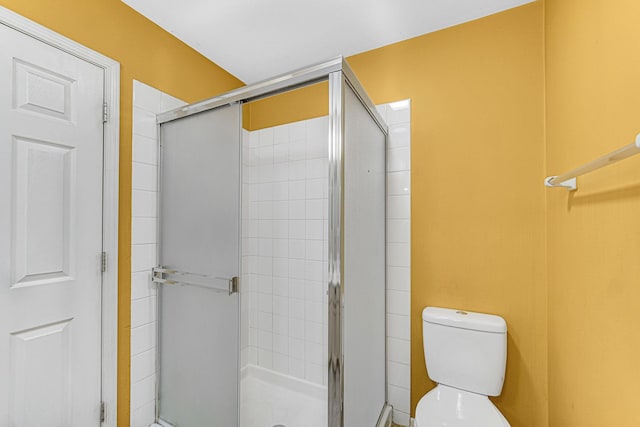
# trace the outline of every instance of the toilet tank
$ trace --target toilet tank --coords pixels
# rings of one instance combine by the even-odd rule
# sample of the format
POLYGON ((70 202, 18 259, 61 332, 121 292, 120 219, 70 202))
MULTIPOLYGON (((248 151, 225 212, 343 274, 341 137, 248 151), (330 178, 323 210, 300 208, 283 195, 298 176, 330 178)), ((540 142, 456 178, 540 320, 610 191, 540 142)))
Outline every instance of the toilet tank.
POLYGON ((423 342, 425 359, 429 378, 437 383, 488 396, 499 396, 503 386, 506 363, 507 349, 506 345, 507 329, 505 320, 499 316, 435 307, 428 307, 423 310, 423 342))

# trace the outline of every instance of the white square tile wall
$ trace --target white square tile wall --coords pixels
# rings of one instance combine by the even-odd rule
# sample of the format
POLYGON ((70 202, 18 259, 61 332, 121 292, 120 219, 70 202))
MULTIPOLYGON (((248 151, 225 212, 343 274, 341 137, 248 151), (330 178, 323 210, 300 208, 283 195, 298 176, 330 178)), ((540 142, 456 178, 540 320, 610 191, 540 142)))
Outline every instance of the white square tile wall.
POLYGON ((387 158, 387 322, 387 353, 388 399, 393 408, 393 419, 395 424, 409 427, 410 419, 410 283, 410 250, 411 220, 410 216, 411 192, 410 166, 411 162, 410 133, 410 100, 404 100, 379 106, 378 110, 389 125, 389 138, 387 158))
POLYGON ((324 117, 281 126, 243 133, 243 291, 243 306, 242 367, 249 363, 318 384, 327 385, 327 299, 326 295, 327 271, 327 218, 328 166, 327 159, 328 117, 324 117))
POLYGON ((155 421, 156 345, 156 290, 151 281, 151 269, 156 266, 157 182, 157 162, 158 144, 156 132, 156 114, 185 105, 185 103, 140 82, 134 80, 133 121, 132 208, 131 305, 131 427, 147 427, 155 421))

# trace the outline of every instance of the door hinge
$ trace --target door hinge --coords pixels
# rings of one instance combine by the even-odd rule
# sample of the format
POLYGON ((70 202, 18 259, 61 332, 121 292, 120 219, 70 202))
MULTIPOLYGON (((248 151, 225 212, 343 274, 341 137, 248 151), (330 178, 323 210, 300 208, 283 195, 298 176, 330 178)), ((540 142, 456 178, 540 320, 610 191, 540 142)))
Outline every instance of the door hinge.
POLYGON ((101 272, 106 272, 107 268, 107 254, 106 252, 102 252, 101 255, 101 272))
POLYGON ((109 107, 107 102, 104 102, 103 105, 103 123, 107 123, 109 120, 109 107))
POLYGON ((101 402, 100 407, 100 422, 103 423, 105 422, 106 418, 106 407, 105 402, 101 402))

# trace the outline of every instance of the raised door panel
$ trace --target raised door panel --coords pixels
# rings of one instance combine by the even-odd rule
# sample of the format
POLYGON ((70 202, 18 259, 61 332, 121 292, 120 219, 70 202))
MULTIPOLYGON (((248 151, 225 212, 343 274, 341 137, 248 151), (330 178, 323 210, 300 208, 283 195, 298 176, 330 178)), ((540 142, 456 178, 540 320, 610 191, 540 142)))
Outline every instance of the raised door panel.
POLYGON ((58 282, 71 279, 73 275, 74 258, 73 247, 74 238, 71 225, 74 221, 75 155, 73 147, 44 141, 40 141, 14 136, 13 141, 14 158, 13 165, 13 225, 12 286, 31 286, 58 282))
POLYGON ((74 109, 74 103, 72 99, 75 95, 75 80, 69 77, 39 66, 14 58, 13 63, 14 84, 13 93, 13 108, 40 114, 44 116, 68 121, 72 121, 74 109))
POLYGON ((12 398, 10 404, 10 427, 67 427, 73 425, 71 421, 71 402, 70 335, 72 319, 62 321, 11 334, 11 369, 10 394, 12 398))

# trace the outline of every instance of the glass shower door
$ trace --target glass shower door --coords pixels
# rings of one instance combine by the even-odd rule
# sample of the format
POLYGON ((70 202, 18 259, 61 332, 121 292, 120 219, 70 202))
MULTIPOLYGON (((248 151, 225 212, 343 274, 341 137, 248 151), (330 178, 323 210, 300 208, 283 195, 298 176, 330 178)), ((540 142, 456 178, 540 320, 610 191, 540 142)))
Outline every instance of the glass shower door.
POLYGON ((344 403, 344 427, 372 427, 378 425, 378 420, 386 404, 386 317, 385 217, 386 211, 386 136, 353 89, 345 82, 344 89, 344 189, 343 222, 343 305, 344 403))
POLYGON ((238 294, 240 217, 240 129, 241 111, 238 103, 164 123, 160 126, 161 158, 160 182, 158 267, 154 271, 154 281, 159 283, 158 308, 158 392, 157 418, 165 424, 188 427, 232 427, 238 425, 239 298, 238 294))

